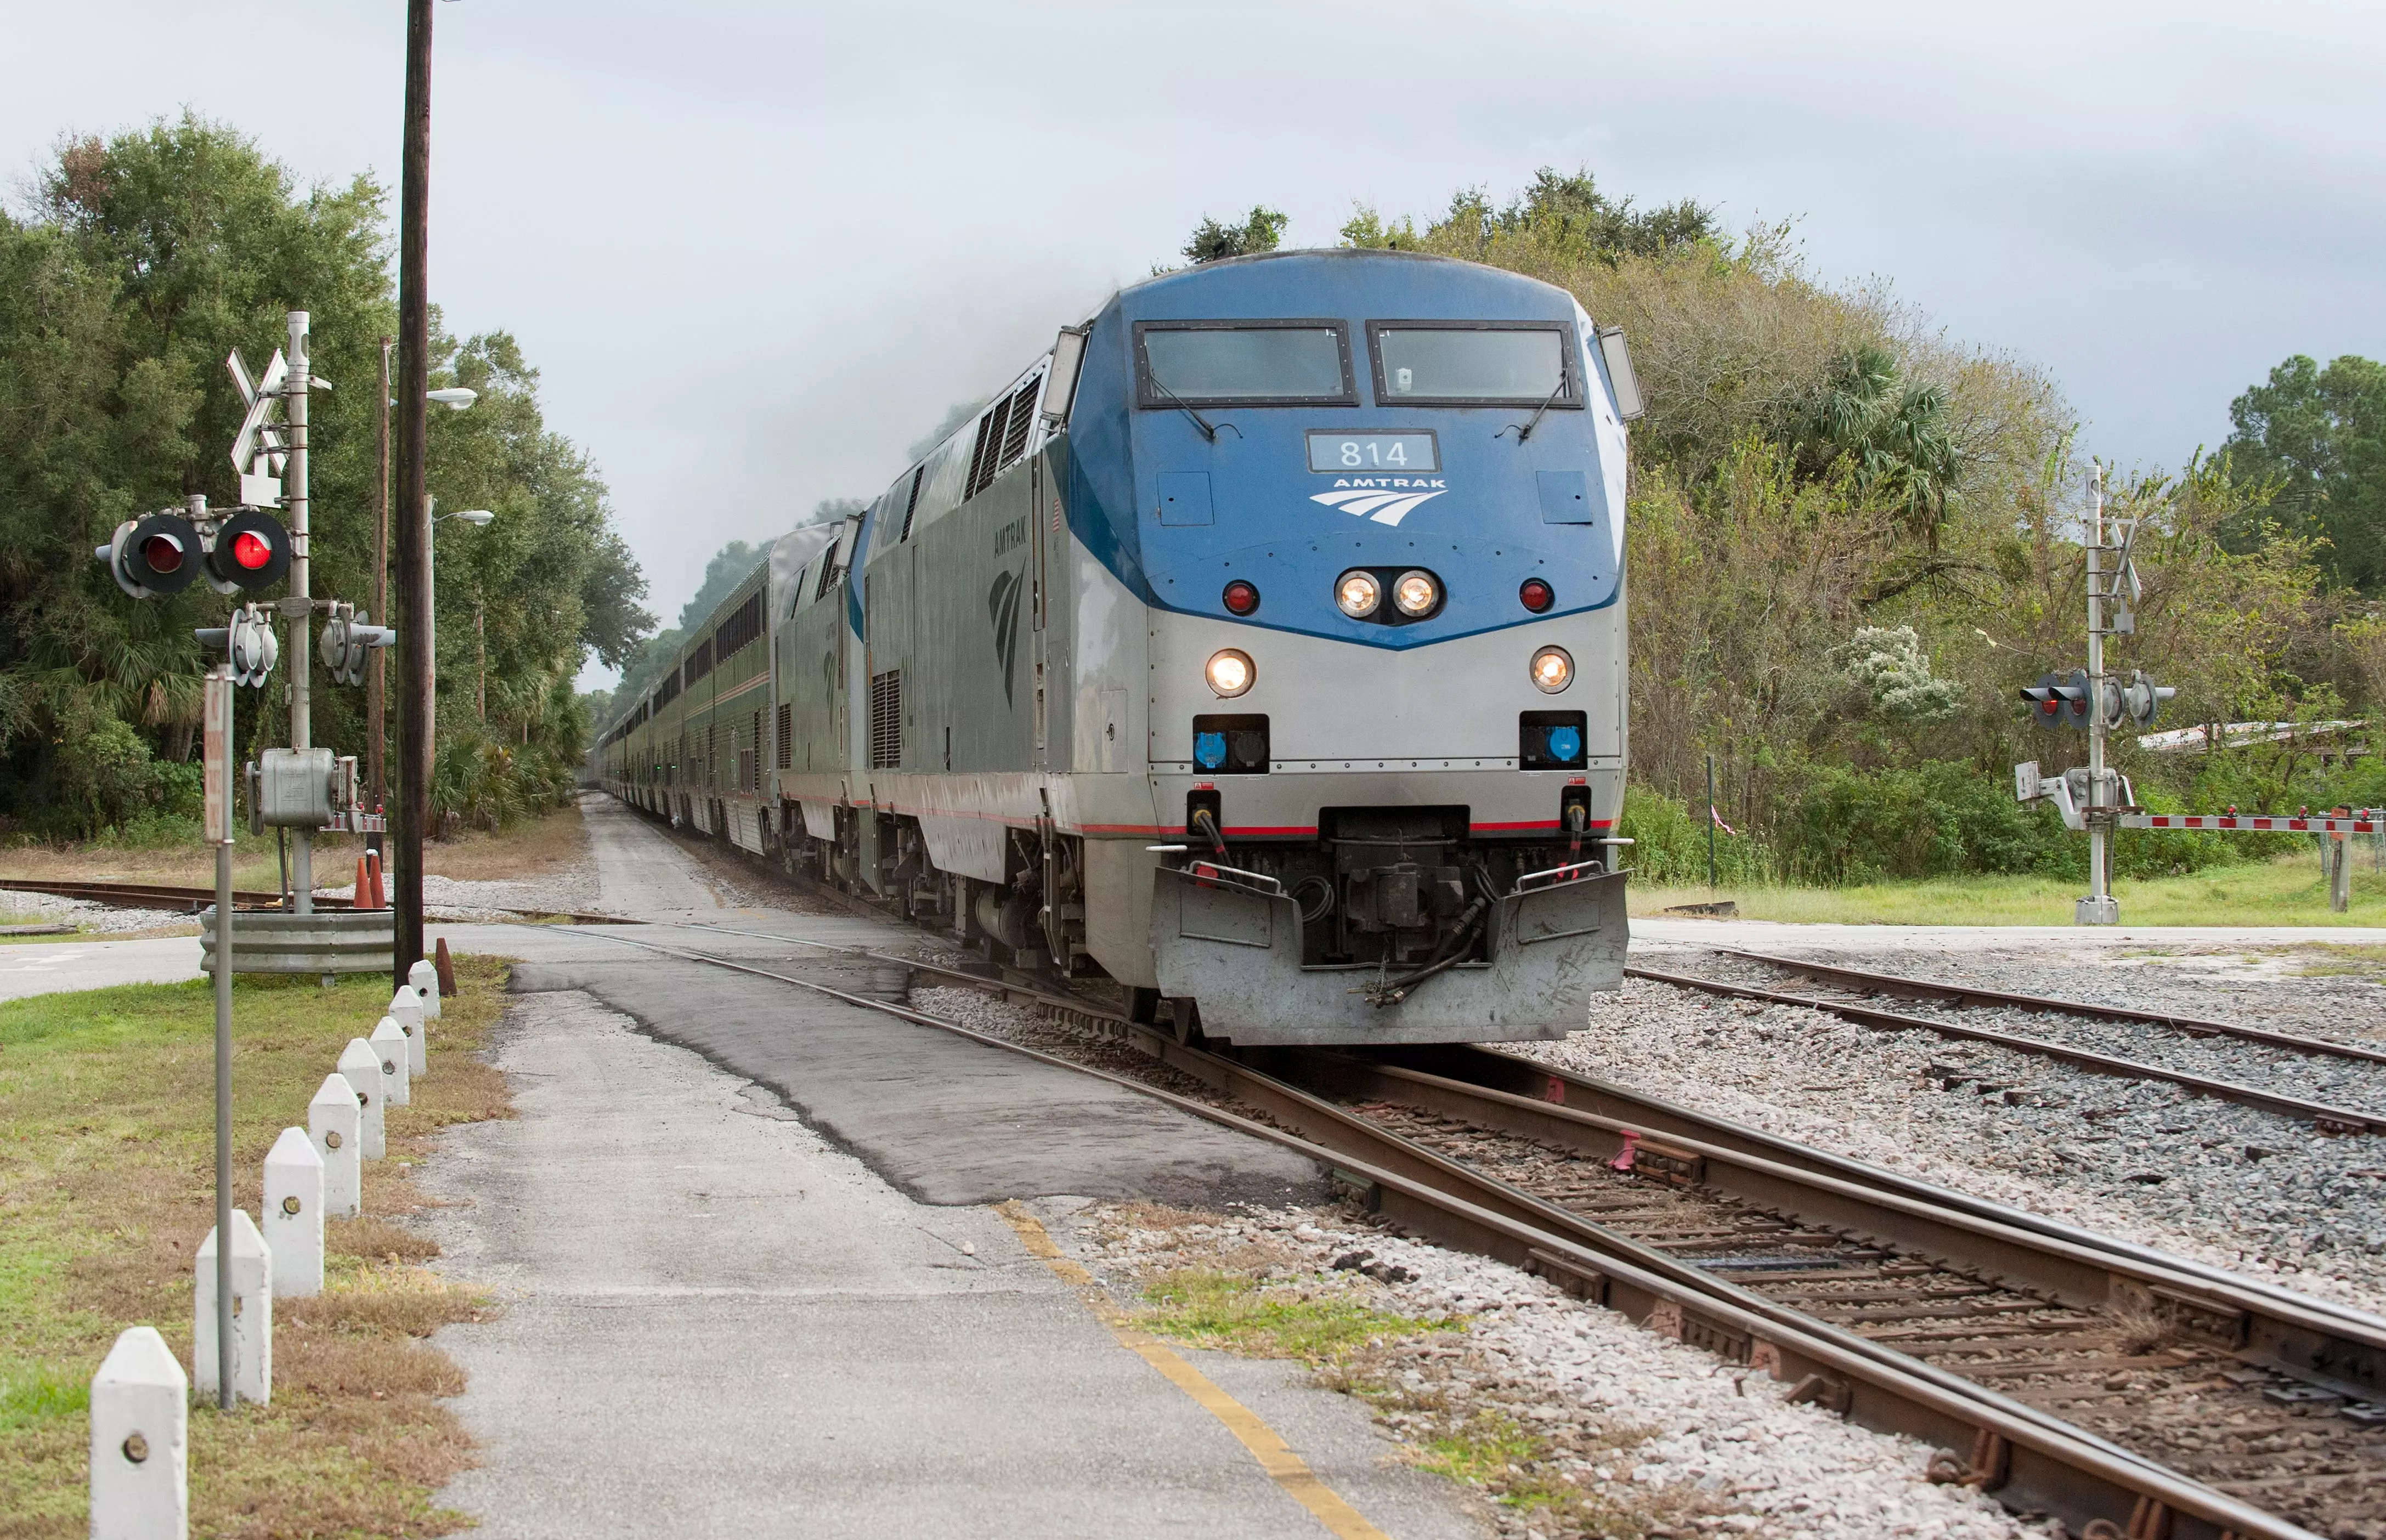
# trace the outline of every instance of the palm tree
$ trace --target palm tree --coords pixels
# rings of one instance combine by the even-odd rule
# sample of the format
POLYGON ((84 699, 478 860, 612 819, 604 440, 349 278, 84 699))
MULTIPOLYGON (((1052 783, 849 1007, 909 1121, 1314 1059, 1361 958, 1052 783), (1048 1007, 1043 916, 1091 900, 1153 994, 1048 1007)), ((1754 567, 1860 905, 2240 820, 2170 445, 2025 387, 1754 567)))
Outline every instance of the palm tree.
POLYGON ((1946 392, 1938 384, 1906 384, 1895 357, 1877 344, 1864 344, 1849 349, 1836 363, 1793 438, 1803 469, 1820 474, 1844 459, 1852 468, 1859 487, 1888 498, 1934 547, 1961 472, 1963 454, 1949 427, 1946 392))

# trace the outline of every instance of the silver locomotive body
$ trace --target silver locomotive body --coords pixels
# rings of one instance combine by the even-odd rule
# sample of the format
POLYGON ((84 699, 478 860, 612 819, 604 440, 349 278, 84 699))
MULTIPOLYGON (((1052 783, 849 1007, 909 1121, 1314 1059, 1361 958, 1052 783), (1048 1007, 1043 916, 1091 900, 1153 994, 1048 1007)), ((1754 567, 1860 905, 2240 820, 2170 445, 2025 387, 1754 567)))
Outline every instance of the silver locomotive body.
POLYGON ((1605 341, 1563 291, 1466 264, 1394 254, 1337 251, 1209 264, 1125 290, 846 525, 788 535, 690 646, 676 675, 615 720, 592 757, 615 795, 901 907, 923 922, 1070 974, 1114 978, 1141 1013, 1173 998, 1178 1023, 1242 1044, 1473 1041, 1562 1036, 1621 975, 1627 924, 1613 844, 1626 754, 1622 412, 1605 341))

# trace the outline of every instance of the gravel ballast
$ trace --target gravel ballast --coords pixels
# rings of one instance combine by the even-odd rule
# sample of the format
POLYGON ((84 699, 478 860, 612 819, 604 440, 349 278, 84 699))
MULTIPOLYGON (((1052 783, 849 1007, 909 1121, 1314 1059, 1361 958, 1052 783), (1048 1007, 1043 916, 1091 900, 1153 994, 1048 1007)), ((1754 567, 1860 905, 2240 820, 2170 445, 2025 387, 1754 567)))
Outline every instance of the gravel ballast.
MULTIPOLYGON (((1251 1211, 1205 1220, 1172 1215, 1156 1223, 1131 1208, 1095 1205, 1056 1229, 1086 1267, 1131 1304, 1146 1279, 1254 1251, 1281 1259, 1263 1275, 1287 1293, 1338 1292, 1397 1316, 1464 1318, 1464 1330, 1397 1343, 1388 1360, 1370 1364, 1368 1396, 1413 1457, 1469 1418, 1487 1415, 1539 1434, 1550 1445, 1534 1475, 1558 1490, 1574 1489, 1620 1515, 1613 1534, 1819 1536, 1931 1536, 1953 1540, 1994 1540, 2054 1533, 2015 1518, 1979 1493, 1927 1480, 1931 1446, 1909 1438, 1872 1434, 1810 1406, 1785 1404, 1786 1386, 1630 1325, 1618 1314, 1570 1299, 1546 1283, 1503 1264, 1389 1235, 1337 1210, 1251 1211)), ((1579 1534, 1511 1501, 1494 1507, 1493 1522, 1503 1535, 1579 1534)))
MULTIPOLYGON (((1818 1010, 1728 1000, 1667 984, 1628 979, 1619 994, 1594 997, 1589 1027, 1560 1042, 1515 1045, 1515 1051, 1831 1151, 2372 1311, 2386 1312, 2386 1145, 2372 1135, 2325 1135, 2304 1121, 2187 1093, 2170 1083, 2133 1081, 2074 1069, 2036 1055, 1918 1032, 1862 1028, 1818 1010)), ((2083 969, 1968 958, 1961 972, 1940 962, 1940 976, 2043 995, 2092 998, 2080 985, 2083 969)), ((1676 952, 1653 965, 1721 977, 1752 965, 1676 952)), ((1933 971, 1928 959, 1868 955, 1854 965, 1919 977, 1933 971)), ((2199 1012, 2270 1025, 2238 994, 2233 1011, 2215 1011, 2207 995, 2199 1012)), ((2258 1060, 2232 1057, 2233 1079, 2257 1079, 2258 1060)), ((2045 1033, 2050 1017, 2010 1029, 2045 1033)), ((2145 1005, 2151 992, 2122 996, 2145 1005)))

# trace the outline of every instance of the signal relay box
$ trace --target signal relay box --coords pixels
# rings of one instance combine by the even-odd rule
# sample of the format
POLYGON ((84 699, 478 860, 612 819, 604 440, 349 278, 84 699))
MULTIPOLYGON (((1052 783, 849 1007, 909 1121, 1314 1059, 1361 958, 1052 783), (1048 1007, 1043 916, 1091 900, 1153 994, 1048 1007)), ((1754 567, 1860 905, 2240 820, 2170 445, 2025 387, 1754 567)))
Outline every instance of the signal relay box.
POLYGON ((251 826, 256 833, 271 826, 320 830, 334 824, 343 811, 357 805, 356 762, 353 757, 336 757, 329 747, 310 749, 268 748, 249 767, 251 826))

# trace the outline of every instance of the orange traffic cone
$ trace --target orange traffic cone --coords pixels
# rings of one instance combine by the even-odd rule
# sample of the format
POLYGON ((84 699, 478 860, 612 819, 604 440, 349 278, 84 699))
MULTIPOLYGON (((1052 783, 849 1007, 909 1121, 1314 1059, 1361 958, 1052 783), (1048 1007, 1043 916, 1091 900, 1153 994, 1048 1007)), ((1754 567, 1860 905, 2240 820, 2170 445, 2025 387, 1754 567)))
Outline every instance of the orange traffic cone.
POLYGON ((384 890, 383 876, 380 853, 369 850, 366 856, 367 869, 371 895, 371 907, 376 909, 386 908, 388 905, 384 890))
POLYGON ((444 936, 436 939, 434 966, 443 1000, 453 996, 456 989, 453 967, 446 941, 444 936))
POLYGON ((367 868, 367 858, 360 856, 357 858, 355 883, 351 903, 351 909, 368 909, 377 907, 371 903, 367 868))

